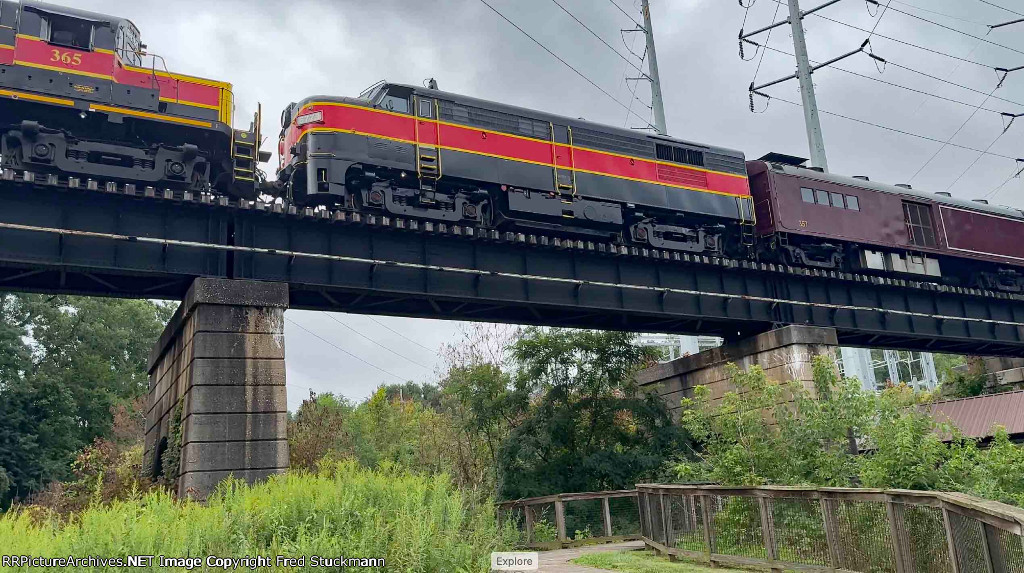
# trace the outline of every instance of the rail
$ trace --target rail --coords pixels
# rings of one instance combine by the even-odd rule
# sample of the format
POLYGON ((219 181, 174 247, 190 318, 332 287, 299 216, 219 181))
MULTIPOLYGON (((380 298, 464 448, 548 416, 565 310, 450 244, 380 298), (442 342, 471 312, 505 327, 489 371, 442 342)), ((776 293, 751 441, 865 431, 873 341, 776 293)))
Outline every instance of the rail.
POLYGON ((957 493, 839 488, 697 486, 639 484, 637 490, 642 540, 661 553, 725 565, 765 568, 773 570, 882 572, 895 573, 1010 573, 1024 571, 1024 509, 957 493))
POLYGON ((575 546, 590 543, 614 542, 641 539, 640 516, 637 500, 636 489, 595 492, 559 494, 498 503, 499 519, 510 520, 524 534, 524 543, 527 547, 539 549, 550 549, 575 546))

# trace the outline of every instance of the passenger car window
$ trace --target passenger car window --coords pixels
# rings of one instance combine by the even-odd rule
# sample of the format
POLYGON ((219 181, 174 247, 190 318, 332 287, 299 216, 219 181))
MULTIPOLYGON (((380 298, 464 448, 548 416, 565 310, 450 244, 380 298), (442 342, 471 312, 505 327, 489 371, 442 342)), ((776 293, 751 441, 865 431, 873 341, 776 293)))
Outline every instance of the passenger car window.
POLYGON ((383 97, 379 105, 382 108, 391 111, 402 113, 409 113, 409 103, 407 98, 403 98, 388 94, 383 97))
POLYGON ((827 191, 821 190, 815 190, 816 198, 816 203, 827 206, 829 205, 829 195, 827 191))
POLYGON ((846 207, 845 206, 842 194, 833 192, 834 193, 830 193, 831 201, 832 206, 842 209, 846 207))
POLYGON ((907 202, 903 202, 904 209, 905 221, 908 231, 911 244, 918 246, 931 247, 936 246, 936 240, 930 206, 929 205, 907 202))
POLYGON ((858 197, 850 195, 846 197, 846 203, 847 209, 856 211, 860 210, 858 197))
POLYGON ((800 189, 803 202, 808 203, 814 203, 815 201, 814 190, 806 187, 800 189))

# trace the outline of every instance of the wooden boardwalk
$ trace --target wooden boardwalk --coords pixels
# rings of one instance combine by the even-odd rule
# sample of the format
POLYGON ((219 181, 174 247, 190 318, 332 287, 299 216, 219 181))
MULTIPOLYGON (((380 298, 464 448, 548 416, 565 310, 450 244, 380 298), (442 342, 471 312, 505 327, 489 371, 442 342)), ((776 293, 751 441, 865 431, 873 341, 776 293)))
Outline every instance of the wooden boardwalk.
POLYGON ((575 548, 540 552, 540 571, 547 573, 615 573, 609 570, 577 565, 570 562, 586 553, 614 551, 643 548, 645 544, 641 541, 628 542, 586 546, 575 548))

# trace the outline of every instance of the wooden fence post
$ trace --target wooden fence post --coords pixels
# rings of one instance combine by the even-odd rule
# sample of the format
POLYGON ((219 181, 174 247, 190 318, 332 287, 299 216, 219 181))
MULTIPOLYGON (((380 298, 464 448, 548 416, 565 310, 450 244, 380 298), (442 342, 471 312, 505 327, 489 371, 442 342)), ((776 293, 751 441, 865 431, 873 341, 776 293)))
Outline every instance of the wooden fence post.
POLYGON ((942 512, 944 527, 951 568, 951 573, 961 573, 959 560, 956 548, 957 546, 949 514, 949 510, 943 505, 941 510, 942 512))
POLYGON ((674 547, 674 531, 672 525, 671 495, 667 496, 661 492, 662 516, 665 536, 664 537, 666 547, 674 547), (666 502, 666 497, 668 498, 667 503, 666 502))
POLYGON ((983 531, 985 543, 982 545, 985 551, 986 565, 989 573, 1007 573, 1005 559, 999 541, 997 528, 989 524, 982 522, 981 524, 983 531))
POLYGON ((603 518, 604 534, 607 538, 612 536, 612 520, 610 510, 610 502, 608 496, 602 498, 602 508, 603 518))
MULTIPOLYGON (((778 561, 778 554, 775 533, 774 520, 772 512, 772 507, 773 501, 763 497, 758 497, 759 512, 762 529, 762 535, 766 551, 766 556, 769 561, 778 561)), ((772 573, 782 573, 782 569, 773 566, 771 569, 772 573)))
POLYGON ((914 573, 912 567, 908 564, 909 548, 906 542, 905 528, 903 521, 901 508, 897 507, 897 504, 891 500, 886 500, 885 505, 890 528, 890 535, 894 550, 897 573, 914 573))
POLYGON ((535 517, 534 510, 532 505, 525 505, 525 519, 526 539, 527 543, 534 543, 534 533, 535 517))
POLYGON ((712 554, 715 552, 715 535, 710 505, 711 501, 714 497, 706 495, 694 496, 702 498, 701 509, 705 542, 707 547, 708 557, 710 562, 712 554))
POLYGON ((555 506, 555 515, 557 534, 557 538, 559 542, 563 543, 567 542, 564 508, 564 503, 560 498, 554 502, 555 506))
POLYGON ((835 508, 835 502, 827 498, 819 498, 819 504, 822 516, 822 521, 827 543, 830 563, 829 564, 832 568, 841 569, 844 565, 841 553, 839 549, 838 528, 836 521, 835 508))

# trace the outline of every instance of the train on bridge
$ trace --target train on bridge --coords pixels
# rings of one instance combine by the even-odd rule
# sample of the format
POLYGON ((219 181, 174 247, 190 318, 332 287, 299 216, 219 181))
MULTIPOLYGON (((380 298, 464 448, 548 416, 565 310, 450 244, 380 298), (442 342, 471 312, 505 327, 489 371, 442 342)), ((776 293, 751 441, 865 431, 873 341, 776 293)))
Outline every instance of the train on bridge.
POLYGON ((66 178, 86 178, 249 199, 267 195, 299 205, 405 217, 474 227, 607 242, 662 250, 906 279, 1016 293, 1024 291, 1024 211, 874 182, 867 178, 837 176, 806 167, 802 159, 777 153, 747 162, 742 152, 675 138, 617 128, 414 85, 379 82, 356 97, 313 96, 290 105, 282 112, 277 179, 267 182, 258 166, 271 157, 260 149, 260 112, 248 129, 233 129, 231 84, 168 71, 158 56, 145 68, 146 47, 136 26, 126 19, 26 0, 0 0, 0 168, 66 178))

